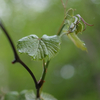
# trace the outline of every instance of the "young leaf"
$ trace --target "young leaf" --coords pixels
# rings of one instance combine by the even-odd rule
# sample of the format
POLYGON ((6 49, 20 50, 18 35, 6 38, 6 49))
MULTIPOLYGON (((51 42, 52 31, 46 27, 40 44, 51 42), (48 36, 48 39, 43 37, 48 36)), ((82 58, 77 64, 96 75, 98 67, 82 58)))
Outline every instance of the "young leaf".
MULTIPOLYGON (((72 17, 74 16, 74 10, 75 9, 72 8, 68 9, 66 15, 69 15, 72 17)), ((66 17, 67 17, 68 16, 66 16, 66 17)))
POLYGON ((56 35, 52 36, 43 35, 41 38, 37 38, 39 37, 35 35, 30 35, 28 36, 27 36, 19 40, 17 44, 17 48, 20 53, 26 53, 30 56, 35 60, 41 60, 45 58, 45 57, 49 57, 47 58, 50 59, 55 56, 60 49, 60 37, 56 35))
POLYGON ((75 32, 68 34, 68 36, 73 42, 77 47, 83 50, 87 51, 87 49, 84 42, 79 39, 75 32))
POLYGON ((82 33, 83 29, 83 25, 80 21, 84 19, 80 18, 79 19, 79 14, 75 16, 74 15, 74 9, 71 8, 67 11, 64 22, 64 26, 62 30, 62 33, 59 35, 61 36, 65 34, 67 34, 67 35, 77 47, 83 50, 87 51, 87 49, 84 42, 79 39, 77 35, 78 33, 82 33))
POLYGON ((81 22, 80 21, 76 27, 77 31, 76 29, 76 34, 81 33, 82 33, 83 29, 83 26, 81 22))

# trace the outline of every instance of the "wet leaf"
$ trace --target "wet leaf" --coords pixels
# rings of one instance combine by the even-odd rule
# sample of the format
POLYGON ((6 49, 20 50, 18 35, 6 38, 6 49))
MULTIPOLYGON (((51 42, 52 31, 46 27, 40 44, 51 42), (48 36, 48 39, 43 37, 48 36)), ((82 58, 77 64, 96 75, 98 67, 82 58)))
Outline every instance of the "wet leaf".
POLYGON ((26 99, 24 100, 36 100, 36 96, 33 90, 30 90, 25 93, 25 97, 26 99))
POLYGON ((56 98, 51 95, 47 93, 43 93, 42 91, 40 98, 36 98, 36 96, 33 90, 24 90, 19 93, 15 91, 7 93, 8 94, 5 94, 4 100, 58 100, 56 98))
POLYGON ((43 100, 58 100, 56 98, 51 95, 47 93, 43 93, 42 91, 41 98, 42 96, 43 100))
POLYGON ((47 58, 50 59, 56 55, 60 49, 60 37, 56 35, 52 36, 43 35, 41 38, 37 38, 39 37, 35 35, 30 35, 28 36, 27 36, 19 40, 17 44, 17 48, 20 53, 25 53, 32 57, 34 60, 41 60, 45 58, 45 57, 49 57, 47 58))

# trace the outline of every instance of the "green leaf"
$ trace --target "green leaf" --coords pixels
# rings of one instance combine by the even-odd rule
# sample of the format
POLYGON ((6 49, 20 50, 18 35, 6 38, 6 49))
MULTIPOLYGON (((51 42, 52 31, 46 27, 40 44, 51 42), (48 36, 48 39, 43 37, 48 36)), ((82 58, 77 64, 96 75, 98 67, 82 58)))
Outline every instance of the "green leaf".
POLYGON ((41 60, 45 58, 45 57, 49 57, 47 58, 50 59, 56 55, 60 49, 60 37, 56 35, 52 36, 43 35, 41 38, 37 38, 39 37, 35 35, 30 35, 28 36, 27 36, 19 40, 17 44, 17 48, 20 53, 25 53, 32 57, 34 60, 41 60))
POLYGON ((79 39, 75 32, 71 33, 69 33, 68 36, 73 42, 77 47, 83 50, 87 51, 87 49, 84 42, 79 39))
POLYGON ((64 23, 65 25, 62 32, 69 33, 69 32, 73 32, 77 30, 76 28, 77 26, 78 18, 75 16, 73 16, 67 15, 64 23))
POLYGON ((67 12, 64 22, 64 26, 62 30, 62 33, 59 35, 61 36, 65 34, 67 34, 67 35, 77 47, 83 50, 87 51, 87 49, 84 42, 79 39, 77 35, 78 33, 82 33, 83 29, 83 25, 80 21, 80 19, 76 16, 74 16, 74 9, 70 8, 67 12))
POLYGON ((58 100, 51 95, 47 93, 43 93, 42 91, 41 96, 41 97, 36 99, 36 96, 33 90, 30 90, 25 93, 25 97, 26 99, 24 100, 58 100))
POLYGON ((43 93, 42 91, 41 98, 43 98, 43 100, 58 100, 56 98, 51 95, 47 93, 43 93))
POLYGON ((81 22, 80 21, 76 27, 77 31, 76 29, 76 34, 81 33, 82 33, 83 29, 83 26, 81 22))
POLYGON ((25 92, 26 94, 28 90, 24 90, 20 92, 19 96, 19 100, 26 100, 25 96, 25 92))
POLYGON ((66 15, 69 16, 67 15, 74 16, 74 10, 75 9, 71 8, 69 10, 68 8, 66 15))
POLYGON ((10 92, 6 94, 5 95, 4 100, 58 100, 55 98, 51 95, 47 93, 43 93, 42 91, 40 98, 36 98, 36 96, 33 90, 24 90, 19 93, 14 91, 12 92, 10 92))
POLYGON ((76 26, 74 24, 75 18, 70 16, 67 16, 64 23, 65 25, 63 29, 62 30, 62 34, 65 33, 70 33, 68 32, 73 31, 73 28, 75 31, 76 27, 75 29, 76 26))
POLYGON ((19 93, 15 91, 11 92, 10 92, 5 95, 4 100, 19 100, 19 93))
POLYGON ((30 90, 25 93, 25 97, 26 99, 24 100, 36 100, 36 96, 33 90, 30 90))

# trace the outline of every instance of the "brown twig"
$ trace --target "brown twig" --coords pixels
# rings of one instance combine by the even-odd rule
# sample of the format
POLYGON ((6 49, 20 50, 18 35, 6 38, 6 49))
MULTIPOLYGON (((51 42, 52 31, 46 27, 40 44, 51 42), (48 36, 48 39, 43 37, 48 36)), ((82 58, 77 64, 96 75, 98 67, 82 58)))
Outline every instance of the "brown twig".
POLYGON ((12 48, 14 55, 15 58, 14 61, 11 62, 14 64, 17 62, 19 63, 28 71, 32 78, 35 84, 36 89, 38 89, 38 83, 33 73, 28 67, 20 58, 18 55, 12 40, 9 35, 4 26, 2 22, 0 20, 0 26, 3 31, 8 39, 9 42, 12 48))
POLYGON ((61 2, 64 8, 64 14, 66 17, 66 11, 68 0, 66 0, 66 3, 64 4, 63 0, 61 0, 61 2))

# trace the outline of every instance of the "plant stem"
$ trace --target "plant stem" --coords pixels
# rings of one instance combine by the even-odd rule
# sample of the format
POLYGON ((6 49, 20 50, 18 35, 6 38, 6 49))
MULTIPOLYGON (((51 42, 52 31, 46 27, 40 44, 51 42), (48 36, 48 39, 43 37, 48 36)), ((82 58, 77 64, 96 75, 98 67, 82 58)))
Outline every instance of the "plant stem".
POLYGON ((48 60, 46 64, 45 60, 43 60, 43 71, 42 76, 39 82, 38 83, 39 88, 37 90, 37 98, 39 98, 40 94, 40 90, 43 85, 46 74, 46 73, 50 60, 48 60))
POLYGON ((36 79, 33 73, 25 64, 22 60, 19 60, 19 62, 23 67, 24 65, 24 68, 28 71, 32 78, 35 84, 35 87, 38 88, 37 80, 36 79))
POLYGON ((35 84, 35 86, 37 90, 37 96, 35 97, 40 98, 40 89, 42 86, 43 85, 46 74, 46 71, 48 67, 50 61, 48 59, 47 64, 44 59, 43 61, 43 73, 40 81, 38 83, 33 73, 24 62, 20 59, 19 55, 18 55, 12 40, 10 37, 3 24, 0 22, 0 26, 3 31, 8 39, 9 42, 12 48, 14 55, 15 58, 14 61, 12 61, 13 64, 17 63, 17 62, 21 64, 28 72, 31 76, 35 84))
POLYGON ((41 80, 44 82, 44 81, 46 74, 47 69, 50 61, 47 61, 47 64, 44 60, 43 63, 43 72, 41 80))
MULTIPOLYGON (((8 33, 4 27, 4 26, 0 21, 0 25, 2 29, 7 37, 11 45, 12 49, 14 53, 14 55, 17 61, 19 58, 19 57, 17 53, 13 43, 8 33)), ((16 62, 15 60, 14 62, 16 62)), ((13 63, 13 62, 12 61, 12 63, 13 63)))
POLYGON ((40 98, 40 88, 37 89, 37 94, 36 98, 40 98))
POLYGON ((0 22, 1 29, 3 30, 5 34, 8 39, 8 40, 10 43, 15 57, 15 60, 11 62, 14 64, 17 62, 18 62, 22 65, 23 65, 24 68, 28 71, 32 78, 35 84, 35 87, 38 88, 38 83, 33 73, 28 67, 20 58, 18 55, 13 43, 10 37, 3 24, 0 22))
POLYGON ((65 17, 58 31, 57 35, 60 36, 61 33, 63 28, 64 28, 65 24, 64 25, 65 19, 65 17))

